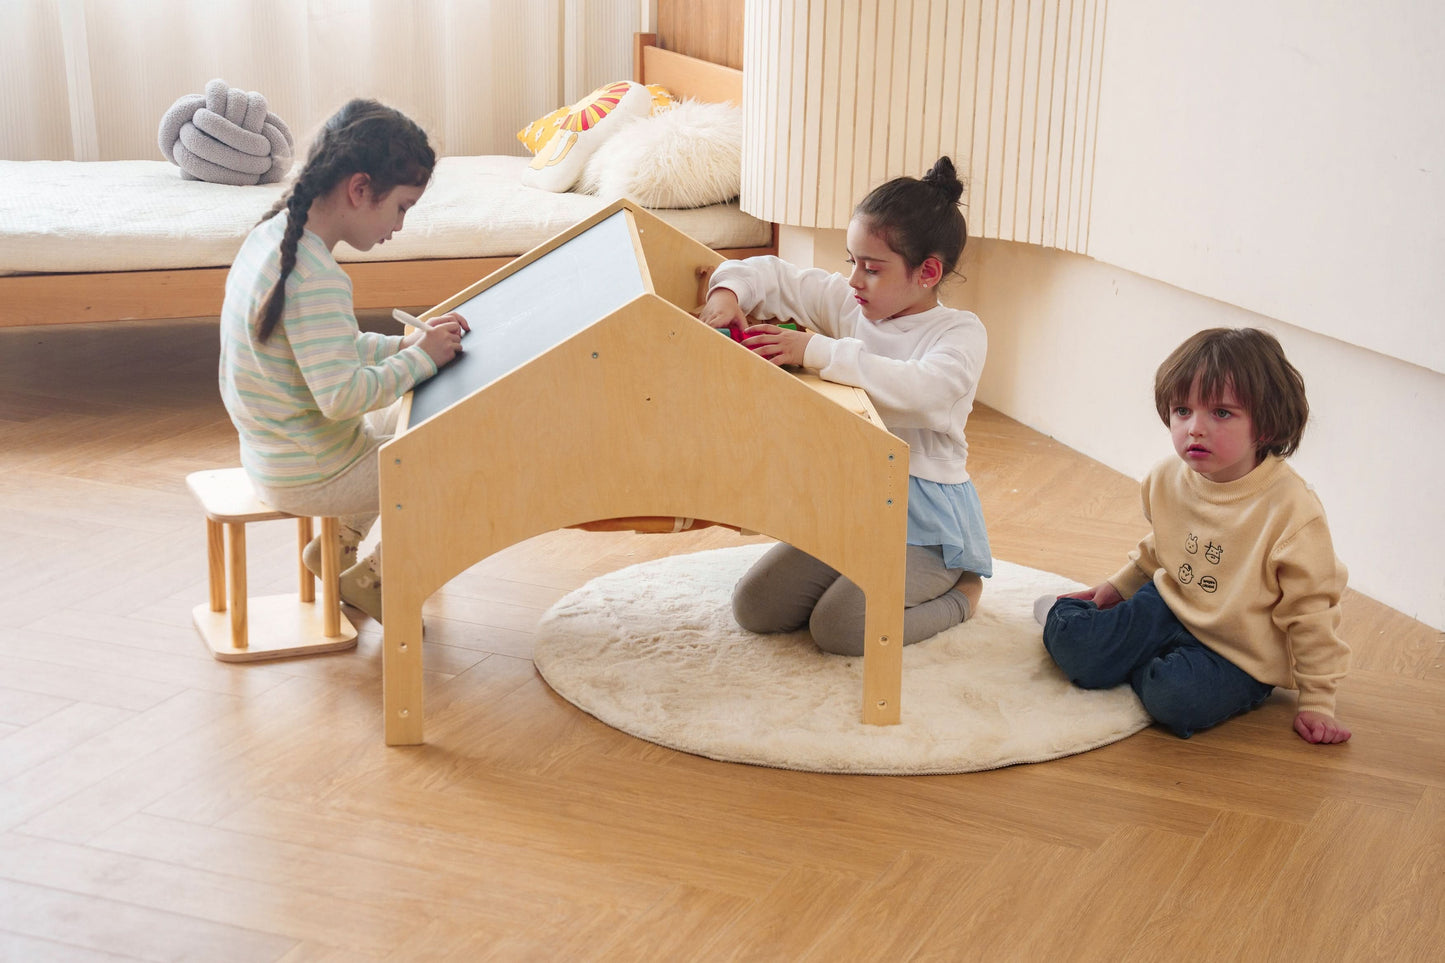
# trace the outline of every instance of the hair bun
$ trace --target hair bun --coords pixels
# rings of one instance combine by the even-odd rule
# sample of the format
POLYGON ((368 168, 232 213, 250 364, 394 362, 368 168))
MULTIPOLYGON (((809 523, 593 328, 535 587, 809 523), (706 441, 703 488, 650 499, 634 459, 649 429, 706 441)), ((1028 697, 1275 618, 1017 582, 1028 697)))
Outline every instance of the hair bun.
POLYGON ((957 205, 961 198, 964 186, 958 177, 954 166, 950 158, 946 155, 940 157, 926 174, 922 177, 923 182, 931 185, 943 194, 951 205, 957 205))

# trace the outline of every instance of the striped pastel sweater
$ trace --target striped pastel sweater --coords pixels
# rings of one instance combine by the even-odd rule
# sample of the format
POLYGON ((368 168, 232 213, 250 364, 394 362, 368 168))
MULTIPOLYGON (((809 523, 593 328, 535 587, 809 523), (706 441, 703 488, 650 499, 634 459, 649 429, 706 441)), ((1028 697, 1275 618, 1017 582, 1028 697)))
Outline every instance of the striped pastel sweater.
POLYGON ((254 227, 243 244, 229 272, 221 318, 219 380, 223 400, 239 434, 242 465, 255 481, 269 487, 303 486, 329 480, 353 465, 367 448, 362 415, 389 404, 436 371, 435 364, 420 347, 401 348, 402 337, 360 332, 354 315, 351 282, 320 237, 307 230, 298 245, 296 265, 287 280, 284 316, 266 343, 258 343, 254 336, 262 304, 279 277, 279 247, 288 217, 284 211, 254 227))

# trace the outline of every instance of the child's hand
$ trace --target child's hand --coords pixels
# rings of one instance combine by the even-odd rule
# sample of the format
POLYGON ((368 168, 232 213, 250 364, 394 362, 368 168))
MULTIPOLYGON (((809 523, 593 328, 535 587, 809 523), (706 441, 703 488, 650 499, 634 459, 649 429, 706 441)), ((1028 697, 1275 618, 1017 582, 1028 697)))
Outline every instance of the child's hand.
POLYGON ((725 288, 717 288, 711 292, 698 314, 699 320, 713 328, 727 328, 734 322, 743 327, 747 326, 748 320, 740 308, 735 292, 725 288))
POLYGON ((470 329, 465 319, 458 314, 452 313, 432 320, 431 327, 418 329, 422 338, 417 342, 439 368, 450 362, 461 349, 461 338, 463 331, 470 329))
POLYGON ((742 344, 777 365, 802 365, 807 343, 813 335, 811 331, 786 329, 773 324, 763 323, 745 328, 742 344))
MULTIPOLYGON (((439 325, 445 322, 456 322, 464 333, 470 331, 469 323, 464 316, 457 312, 453 312, 431 320, 428 324, 439 325)), ((416 323, 409 333, 404 336, 401 343, 402 348, 420 344, 426 333, 426 327, 416 323)))
POLYGON ((1311 710, 1303 710, 1296 715, 1293 726, 1297 734, 1306 741, 1312 744, 1336 744, 1348 741, 1352 733, 1332 717, 1324 713, 1311 710))
POLYGON ((1093 602, 1099 610, 1109 609, 1123 601, 1123 597, 1110 582, 1106 581, 1091 588, 1060 596, 1062 598, 1074 598, 1093 602))
POLYGON ((459 312, 454 311, 431 320, 431 324, 435 326, 448 323, 453 323, 458 324, 462 332, 470 332, 470 325, 466 318, 459 312))

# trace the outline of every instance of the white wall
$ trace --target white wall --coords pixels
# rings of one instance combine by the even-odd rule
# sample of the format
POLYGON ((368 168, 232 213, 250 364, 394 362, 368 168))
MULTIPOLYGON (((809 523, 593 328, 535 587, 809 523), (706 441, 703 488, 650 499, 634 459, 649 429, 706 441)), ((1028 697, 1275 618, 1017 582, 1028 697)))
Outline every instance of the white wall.
POLYGON ((1445 411, 1445 375, 1219 302, 1077 255, 1005 242, 972 240, 968 283, 945 290, 947 301, 977 311, 990 332, 990 350, 978 400, 1132 477, 1140 478, 1153 463, 1172 454, 1167 432, 1152 407, 1152 378, 1158 363, 1186 337, 1207 326, 1253 326, 1273 332, 1305 379, 1312 415, 1293 465, 1315 487, 1328 512, 1337 551, 1350 570, 1352 587, 1436 628, 1445 628, 1445 566, 1440 561, 1445 532, 1445 448, 1440 420, 1445 411))
MULTIPOLYGON (((1295 0, 1099 0, 1103 30, 1098 113, 1082 245, 1062 245, 1083 255, 1034 246, 1048 239, 994 231, 972 192, 969 216, 973 233, 1035 242, 971 239, 963 267, 969 282, 946 290, 948 301, 978 311, 991 335, 979 400, 1134 478, 1172 451, 1152 404, 1152 372, 1176 345, 1202 327, 1255 326, 1273 331, 1306 379, 1313 415, 1293 464, 1319 491, 1353 587, 1435 627, 1445 628, 1445 568, 1437 545, 1445 540, 1445 215, 1445 4, 1397 0, 1368 4, 1295 0)), ((837 269, 843 254, 842 232, 787 229, 780 235, 780 253, 796 262, 837 269)), ((1044 0, 1042 19, 1022 0, 1001 0, 978 7, 1026 27, 1011 43, 1047 50, 1047 28, 1037 38, 1026 25, 1048 23, 1056 4, 1044 0)), ((992 48, 963 46, 985 71, 992 48)), ((1022 165, 1028 154, 1021 143, 1002 161, 1022 165)), ((977 93, 965 84, 950 95, 964 105, 977 93)), ((1069 33, 1070 50, 1094 49, 1069 33)), ((1027 70, 1017 100, 1028 101, 1027 70)))
POLYGON ((1109 0, 1088 244, 1089 256, 1328 335, 1445 373, 1445 135, 1445 5, 1417 0, 1376 0, 1368 3, 1309 0, 1109 0))
MULTIPOLYGON (((966 280, 950 282, 941 293, 945 303, 978 312, 989 332, 989 353, 978 396, 979 401, 1131 477, 1140 478, 1159 460, 1173 456, 1168 434, 1154 410, 1151 384, 1157 364, 1184 339, 1204 327, 1249 326, 1271 330, 1305 378, 1312 415, 1293 465, 1315 487, 1328 512, 1337 552, 1350 570, 1350 587, 1437 628, 1445 628, 1445 568, 1440 559, 1445 536, 1445 449, 1440 423, 1445 411, 1445 375, 1256 314, 1081 256, 1018 243, 970 238, 960 268, 966 280)), ((779 254, 793 262, 838 270, 845 252, 844 232, 783 228, 779 254)))

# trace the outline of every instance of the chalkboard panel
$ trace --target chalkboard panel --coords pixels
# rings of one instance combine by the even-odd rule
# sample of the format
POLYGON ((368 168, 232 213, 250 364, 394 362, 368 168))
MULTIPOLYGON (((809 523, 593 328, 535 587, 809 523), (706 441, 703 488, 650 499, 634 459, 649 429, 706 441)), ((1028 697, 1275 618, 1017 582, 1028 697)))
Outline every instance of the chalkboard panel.
POLYGON ((519 367, 647 291, 626 211, 621 209, 454 308, 466 318, 472 329, 462 340, 464 351, 438 374, 414 388, 409 425, 414 426, 519 367))

